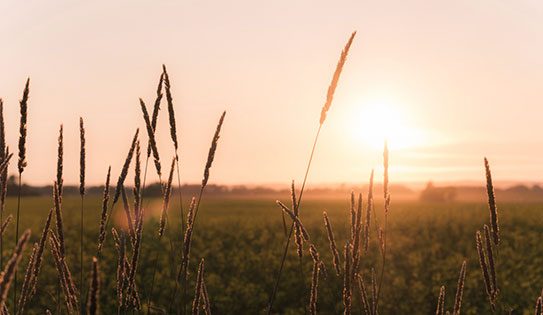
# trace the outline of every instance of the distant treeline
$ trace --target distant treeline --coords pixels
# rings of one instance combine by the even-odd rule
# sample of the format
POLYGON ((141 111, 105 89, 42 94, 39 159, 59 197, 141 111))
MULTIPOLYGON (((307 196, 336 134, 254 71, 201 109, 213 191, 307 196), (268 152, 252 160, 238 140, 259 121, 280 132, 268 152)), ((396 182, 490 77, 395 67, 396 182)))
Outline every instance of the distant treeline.
MULTIPOLYGON (((264 197, 277 198, 290 196, 290 188, 287 184, 284 188, 274 188, 266 186, 224 185, 207 184, 205 194, 211 197, 215 196, 226 197, 264 197)), ((309 197, 330 198, 343 198, 348 195, 351 191, 367 191, 368 186, 345 185, 330 187, 308 188, 304 194, 309 197)), ((52 185, 38 186, 29 185, 23 183, 21 192, 23 196, 44 196, 51 195, 53 190, 52 185)), ((418 193, 405 186, 399 185, 391 185, 390 190, 399 199, 417 199, 418 193)), ((181 189, 184 196, 194 196, 198 195, 200 188, 200 184, 182 184, 181 189)), ((145 187, 145 195, 158 197, 162 195, 159 183, 153 183, 145 187)), ((8 196, 16 196, 18 193, 18 184, 15 176, 11 176, 8 180, 8 196)), ((105 186, 86 186, 86 195, 102 195, 105 186)), ((63 185, 63 195, 79 195, 79 187, 74 185, 63 185)), ((375 193, 382 193, 382 186, 376 185, 374 188, 375 193)), ((172 194, 177 193, 177 186, 172 187, 172 194)), ((132 187, 127 187, 127 191, 131 191, 132 187)), ((114 185, 110 187, 114 190, 114 185)))
MULTIPOLYGON (((480 186, 437 186, 430 181, 423 190, 415 190, 403 185, 391 185, 390 192, 394 195, 396 200, 418 200, 430 202, 477 202, 484 199, 486 195, 486 187, 480 186)), ((258 198, 262 197, 275 199, 290 196, 289 187, 277 188, 262 186, 230 185, 217 185, 209 184, 206 189, 206 195, 213 197, 258 198)), ((543 202, 543 187, 536 185, 531 186, 517 185, 507 188, 495 188, 495 192, 498 199, 505 202, 543 202)), ((358 186, 354 185, 343 184, 329 187, 308 188, 305 193, 306 197, 332 199, 343 198, 353 191, 367 191, 367 185, 358 186)), ((22 196, 46 196, 52 194, 52 185, 38 186, 22 184, 22 196)), ((199 193, 200 185, 196 184, 182 184, 181 189, 184 196, 195 196, 199 193)), ((146 196, 160 197, 162 192, 158 183, 153 183, 145 188, 146 196)), ((18 188, 15 176, 11 176, 8 181, 8 196, 17 196, 18 188)), ((87 186, 86 195, 102 195, 105 186, 87 186)), ((79 186, 65 185, 63 189, 65 195, 79 195, 79 186)), ((374 194, 382 194, 382 186, 378 185, 374 187, 374 194)), ((172 190, 173 195, 177 193, 177 185, 172 190)), ((128 192, 133 188, 128 187, 128 192)))
MULTIPOLYGON (((450 202, 454 201, 473 202, 477 202, 484 199, 486 195, 486 187, 480 186, 437 186, 430 182, 429 182, 424 190, 420 192, 419 198, 421 201, 438 202, 450 202)), ((517 185, 507 188, 494 188, 497 200, 505 202, 543 202, 543 187, 536 185, 529 186, 525 185, 517 185)))

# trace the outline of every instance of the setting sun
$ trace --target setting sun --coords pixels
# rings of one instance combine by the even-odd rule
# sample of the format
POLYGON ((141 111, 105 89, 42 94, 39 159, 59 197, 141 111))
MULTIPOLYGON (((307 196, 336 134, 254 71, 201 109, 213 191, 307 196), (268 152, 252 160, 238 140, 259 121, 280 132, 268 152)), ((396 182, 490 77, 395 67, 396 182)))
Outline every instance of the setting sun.
POLYGON ((421 145, 425 143, 426 139, 425 135, 421 130, 414 126, 408 113, 398 106, 395 106, 388 102, 380 102, 368 103, 358 107, 353 113, 351 117, 352 122, 350 123, 351 133, 357 140, 376 149, 382 148, 384 141, 387 140, 391 149, 403 149, 421 145))

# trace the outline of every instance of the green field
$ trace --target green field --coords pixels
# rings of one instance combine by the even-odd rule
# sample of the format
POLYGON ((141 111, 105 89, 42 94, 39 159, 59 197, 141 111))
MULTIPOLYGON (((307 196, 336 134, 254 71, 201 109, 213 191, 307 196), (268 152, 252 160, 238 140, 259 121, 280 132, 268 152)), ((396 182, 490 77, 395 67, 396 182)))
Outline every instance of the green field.
MULTIPOLYGON (((458 274, 463 258, 469 261, 462 309, 464 314, 490 313, 475 247, 474 232, 489 220, 486 204, 443 204, 397 203, 393 201, 389 219, 388 254, 381 304, 381 314, 429 314, 434 312, 440 285, 447 285, 446 307, 452 309, 458 274)), ((272 200, 221 200, 209 198, 203 200, 198 221, 195 228, 191 254, 189 304, 192 300, 194 280, 198 261, 204 256, 206 261, 206 283, 215 314, 258 314, 264 312, 279 264, 285 239, 280 211, 272 200)), ((514 314, 532 314, 535 300, 543 287, 543 247, 540 240, 543 235, 542 204, 499 204, 502 243, 497 264, 501 304, 515 309, 514 314)), ((348 199, 336 201, 306 200, 301 208, 301 217, 326 264, 328 277, 320 280, 318 307, 320 314, 338 314, 342 312, 341 291, 343 281, 332 272, 331 258, 322 218, 322 210, 327 209, 339 247, 345 245, 348 228, 348 199)), ((154 256, 161 251, 153 302, 167 312, 173 288, 171 264, 168 258, 170 249, 169 237, 164 237, 160 244, 157 240, 158 218, 162 200, 156 199, 147 205, 142 257, 138 270, 137 281, 143 301, 151 281, 154 256)), ((311 260, 308 254, 304 257, 303 274, 292 244, 287 260, 274 311, 283 314, 303 314, 311 277, 311 260)), ((79 288, 79 197, 65 197, 63 205, 68 263, 79 288)), ((102 284, 101 307, 104 314, 116 314, 115 280, 117 255, 109 233, 107 243, 100 263, 102 284)), ((53 262, 48 249, 39 280, 38 291, 32 302, 28 313, 42 314, 46 308, 55 310, 57 280, 53 262)), ((22 206, 21 227, 33 229, 32 241, 38 240, 47 212, 53 204, 49 197, 23 198, 22 206)), ((100 199, 87 197, 85 225, 85 269, 89 270, 91 256, 96 254, 100 199)), ((179 249, 179 206, 174 202, 170 209, 169 235, 174 239, 174 248, 179 249)), ((380 263, 374 243, 371 254, 363 257, 363 269, 368 277, 371 265, 380 263)), ((12 223, 4 236, 4 262, 13 248, 14 228, 12 223)), ((9 199, 6 211, 13 214, 15 200, 9 199)), ((25 270, 28 255, 24 256, 19 274, 25 270)), ((358 314, 359 302, 356 297, 353 303, 355 314, 358 314)), ((179 294, 175 301, 177 310, 182 300, 179 294)), ((381 211, 380 202, 376 202, 377 213, 381 211)), ((122 213, 119 207, 116 212, 119 217, 122 213)))

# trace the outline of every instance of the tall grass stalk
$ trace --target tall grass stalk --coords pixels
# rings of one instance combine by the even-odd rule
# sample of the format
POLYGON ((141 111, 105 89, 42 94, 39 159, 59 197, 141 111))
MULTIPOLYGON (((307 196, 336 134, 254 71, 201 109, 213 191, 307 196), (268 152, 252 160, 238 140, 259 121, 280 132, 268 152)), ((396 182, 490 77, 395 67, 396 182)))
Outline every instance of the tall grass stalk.
POLYGON ((92 262, 92 266, 90 279, 89 294, 87 305, 87 315, 94 315, 99 314, 99 301, 100 285, 100 281, 98 263, 98 259, 95 257, 93 257, 92 262))
POLYGON ((163 67, 163 71, 164 85, 166 94, 166 98, 168 106, 170 133, 175 152, 177 177, 178 195, 180 211, 181 225, 181 247, 182 245, 183 237, 185 229, 185 223, 181 186, 181 182, 179 162, 178 147, 179 146, 178 141, 177 130, 174 107, 173 104, 173 98, 171 92, 171 85, 168 73, 164 64, 163 67))
MULTIPOLYGON (((7 153, 6 150, 5 127, 3 112, 3 101, 0 97, 0 160, 5 161, 7 153)), ((0 173, 0 222, 4 222, 3 215, 5 207, 5 203, 7 188, 7 169, 0 173)), ((0 270, 4 269, 3 268, 3 235, 0 235, 0 270)))
MULTIPOLYGON (((168 220, 168 211, 170 200, 171 190, 174 170, 175 168, 175 157, 173 157, 171 165, 168 180, 166 186, 163 190, 163 204, 161 213, 160 220, 158 235, 158 239, 159 245, 164 233, 168 220)), ((147 307, 147 314, 150 314, 151 302, 150 304, 153 293, 156 273, 158 265, 158 255, 162 252, 158 247, 157 249, 153 269, 151 287, 150 292, 148 296, 147 307)), ((172 241, 170 236, 170 254, 173 254, 173 246, 172 241)), ((170 230, 168 227, 167 231, 169 234, 170 230)))
MULTIPOLYGON (((378 311, 380 294, 384 280, 384 274, 386 263, 387 239, 387 228, 388 216, 390 205, 390 196, 388 184, 389 182, 389 155, 388 144, 386 140, 384 144, 383 157, 383 167, 384 171, 383 180, 383 187, 384 209, 384 222, 383 229, 379 231, 379 235, 380 246, 382 254, 382 261, 376 299, 375 303, 376 307, 376 313, 378 311)), ((373 174, 372 172, 371 182, 373 182, 373 174)))
MULTIPOLYGON (((200 206, 203 194, 209 180, 210 174, 210 170, 212 166, 214 159, 219 140, 222 127, 225 118, 226 112, 224 111, 221 116, 217 125, 210 147, 205 167, 202 181, 197 201, 195 205, 193 218, 192 220, 191 235, 194 228, 196 221, 197 216, 200 206)), ((184 272, 183 295, 182 304, 183 302, 183 314, 186 314, 187 288, 188 266, 188 261, 187 259, 184 272)), ((174 296, 175 299, 175 293, 174 296)))
MULTIPOLYGON (((357 32, 353 32, 342 51, 332 79, 328 89, 325 103, 322 109, 318 128, 313 143, 309 159, 300 191, 297 203, 296 210, 300 207, 305 187, 313 158, 320 133, 328 112, 331 106, 335 91, 339 82, 339 78, 346 60, 351 45, 357 32)), ((291 225, 285 245, 279 269, 276 278, 273 290, 270 296, 267 313, 269 315, 271 314, 276 295, 278 289, 291 238, 292 238, 294 224, 294 221, 291 225)))
POLYGON ((85 145, 85 133, 84 122, 81 116, 79 120, 80 138, 80 181, 79 190, 81 202, 80 215, 80 266, 79 271, 80 275, 81 301, 80 310, 84 307, 83 303, 84 277, 83 254, 84 252, 84 208, 85 186, 85 166, 86 162, 85 160, 86 156, 85 145))
MULTIPOLYGON (((29 93, 29 85, 30 79, 28 78, 25 85, 22 98, 20 101, 20 119, 19 138, 18 147, 19 151, 18 168, 18 189, 17 200, 16 223, 15 244, 16 246, 19 239, 20 211, 21 206, 22 184, 22 173, 24 172, 24 168, 27 166, 26 155, 26 148, 27 126, 27 109, 29 93)), ((17 301, 17 272, 15 269, 14 280, 14 297, 13 301, 17 301)), ((14 314, 15 312, 15 302, 14 304, 14 314)))
MULTIPOLYGON (((100 258, 102 246, 105 239, 110 219, 113 215, 113 211, 118 200, 120 196, 122 187, 127 176, 128 172, 138 141, 139 129, 137 129, 132 140, 131 145, 118 178, 115 190, 114 195, 113 201, 109 210, 109 216, 107 209, 107 204, 105 205, 106 213, 102 213, 102 218, 106 217, 103 223, 101 221, 100 232, 100 241, 98 245, 98 250, 97 257, 100 258)), ((109 178, 110 170, 109 168, 108 175, 108 180, 109 178)), ((109 192, 108 194, 108 202, 109 200, 109 192)))
POLYGON ((459 276, 457 285, 457 289, 455 297, 455 302, 453 310, 453 315, 460 315, 460 313, 462 302, 464 288, 466 273, 467 264, 465 260, 464 260, 462 264, 462 265, 459 276))
POLYGON ((498 212, 496 204, 493 185, 491 172, 490 168, 489 163, 485 156, 484 162, 486 177, 486 185, 488 198, 488 202, 490 215, 490 225, 492 237, 495 245, 498 246, 500 241, 499 231, 498 216, 498 212))
MULTIPOLYGON (((163 92, 162 94, 164 79, 164 71, 162 71, 160 77, 156 92, 156 96, 154 104, 153 109, 151 120, 151 128, 154 136, 154 134, 156 131, 158 119, 158 113, 159 115, 161 101, 163 97, 163 92)), ((149 160, 152 152, 151 142, 149 141, 147 148, 147 152, 144 170, 143 183, 143 187, 141 191, 141 198, 143 197, 143 193, 146 187, 147 172, 149 160)), ((140 201, 143 202, 142 198, 140 201)))

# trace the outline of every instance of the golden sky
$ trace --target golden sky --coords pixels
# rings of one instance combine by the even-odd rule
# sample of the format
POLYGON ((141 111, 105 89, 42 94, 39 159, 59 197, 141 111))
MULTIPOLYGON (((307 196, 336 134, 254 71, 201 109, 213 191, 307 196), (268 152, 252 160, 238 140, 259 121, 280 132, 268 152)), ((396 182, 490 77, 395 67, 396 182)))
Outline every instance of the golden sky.
MULTIPOLYGON (((514 1, 491 0, 425 1, 230 1, 1 1, 0 96, 4 99, 8 138, 11 148, 16 149, 18 128, 18 103, 26 76, 32 77, 29 106, 27 182, 46 184, 54 179, 58 125, 65 123, 65 182, 78 182, 78 117, 83 116, 87 122, 89 183, 102 184, 108 165, 113 165, 113 176, 117 176, 135 129, 144 127, 138 100, 139 96, 151 104, 163 62, 168 66, 176 109, 180 142, 183 182, 199 182, 212 135, 221 111, 228 111, 211 177, 211 183, 287 183, 292 179, 301 180, 328 86, 341 49, 353 29, 358 31, 322 132, 310 179, 314 183, 365 182, 372 167, 379 169, 383 139, 388 137, 391 148, 391 181, 399 182, 483 180, 483 156, 489 156, 496 179, 538 181, 543 169, 542 156, 543 43, 543 3, 534 0, 514 1)), ((159 118, 158 141, 163 161, 171 159, 172 151, 165 110, 159 118)))

